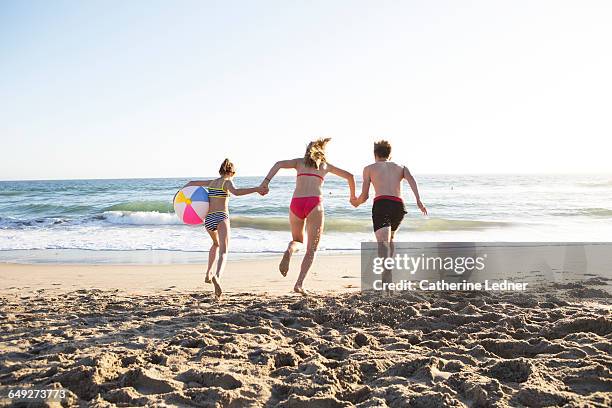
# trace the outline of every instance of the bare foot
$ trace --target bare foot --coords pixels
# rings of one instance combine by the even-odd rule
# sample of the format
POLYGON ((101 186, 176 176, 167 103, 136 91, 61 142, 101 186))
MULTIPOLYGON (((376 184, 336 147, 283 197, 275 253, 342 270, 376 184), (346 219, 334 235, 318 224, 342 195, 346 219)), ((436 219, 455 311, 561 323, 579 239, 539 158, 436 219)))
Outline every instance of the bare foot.
POLYGON ((283 277, 286 277, 287 273, 288 273, 291 255, 290 251, 286 250, 284 253, 283 257, 279 265, 279 270, 283 277))
POLYGON ((222 295, 222 289, 216 276, 211 277, 211 281, 214 287, 215 293, 215 298, 220 299, 221 299, 222 295))
POLYGON ((212 281, 211 282, 211 278, 210 274, 207 273, 205 277, 205 278, 204 282, 207 283, 211 283, 212 281))
MULTIPOLYGON (((382 282, 385 283, 389 283, 393 282, 392 273, 390 270, 384 270, 382 274, 382 282)), ((386 296, 391 296, 391 292, 392 293, 388 286, 386 286, 385 292, 386 296)))
POLYGON ((297 293, 301 294, 303 296, 308 296, 313 295, 313 293, 304 289, 300 284, 300 286, 296 285, 294 288, 294 292, 297 293))

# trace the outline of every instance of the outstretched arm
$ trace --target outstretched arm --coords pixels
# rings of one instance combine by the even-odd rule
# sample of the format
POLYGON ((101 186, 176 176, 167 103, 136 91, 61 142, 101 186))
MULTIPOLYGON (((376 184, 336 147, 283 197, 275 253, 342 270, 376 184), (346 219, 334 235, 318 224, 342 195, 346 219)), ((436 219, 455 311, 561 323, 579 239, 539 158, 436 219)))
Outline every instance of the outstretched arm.
POLYGON ((365 167, 363 171, 362 191, 360 195, 356 200, 355 206, 358 206, 362 204, 368 200, 369 196, 369 190, 371 182, 370 174, 369 172, 369 168, 365 167))
POLYGON ((236 188, 231 180, 228 184, 227 189, 232 195, 239 196, 246 195, 254 193, 260 193, 258 194, 263 195, 267 194, 267 188, 265 188, 261 186, 249 188, 236 188))
POLYGON ((329 172, 347 180, 349 188, 350 194, 350 200, 352 204, 356 200, 355 193, 355 180, 353 174, 345 170, 339 168, 327 163, 327 165, 329 172))
POLYGON ((200 186, 205 187, 209 186, 209 185, 212 180, 195 180, 189 182, 182 187, 183 188, 190 186, 200 186))
POLYGON ((281 169, 296 168, 298 164, 298 159, 293 159, 289 160, 284 160, 276 162, 272 167, 260 185, 267 188, 272 179, 277 173, 281 169))
POLYGON ((416 200, 416 204, 423 214, 423 215, 427 215, 427 210, 421 201, 416 181, 409 171, 405 165, 403 168, 403 177, 406 179, 412 190, 416 200))

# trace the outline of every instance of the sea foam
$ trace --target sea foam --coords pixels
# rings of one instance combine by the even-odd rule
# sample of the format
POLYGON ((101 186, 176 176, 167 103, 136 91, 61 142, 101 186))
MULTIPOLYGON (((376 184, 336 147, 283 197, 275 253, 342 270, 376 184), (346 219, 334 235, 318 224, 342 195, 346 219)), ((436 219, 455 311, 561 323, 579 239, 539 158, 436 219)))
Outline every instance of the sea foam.
POLYGON ((144 211, 105 211, 102 215, 102 219, 112 224, 133 225, 181 225, 182 223, 174 213, 162 213, 155 211, 148 212, 144 211))

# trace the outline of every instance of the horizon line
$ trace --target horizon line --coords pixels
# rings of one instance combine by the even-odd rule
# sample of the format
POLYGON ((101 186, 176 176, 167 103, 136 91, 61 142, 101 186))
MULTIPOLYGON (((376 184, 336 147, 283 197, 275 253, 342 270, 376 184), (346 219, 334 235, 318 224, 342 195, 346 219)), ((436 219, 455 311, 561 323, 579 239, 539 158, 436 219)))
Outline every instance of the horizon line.
MULTIPOLYGON (((471 172, 459 173, 412 173, 416 176, 508 176, 612 176, 612 171, 608 172, 518 172, 514 173, 508 172, 491 172, 475 173, 471 172)), ((112 177, 72 178, 61 178, 39 179, 34 178, 22 179, 0 179, 0 183, 17 182, 38 182, 61 181, 100 181, 123 180, 160 180, 183 179, 189 179, 194 180, 200 178, 216 178, 219 176, 174 176, 172 177, 122 177, 120 178, 112 177)), ((246 175, 234 177, 241 178, 265 177, 265 175, 246 175)), ((296 177, 291 175, 278 175, 274 177, 296 177)), ((355 177, 363 177, 359 174, 354 174, 355 177)))

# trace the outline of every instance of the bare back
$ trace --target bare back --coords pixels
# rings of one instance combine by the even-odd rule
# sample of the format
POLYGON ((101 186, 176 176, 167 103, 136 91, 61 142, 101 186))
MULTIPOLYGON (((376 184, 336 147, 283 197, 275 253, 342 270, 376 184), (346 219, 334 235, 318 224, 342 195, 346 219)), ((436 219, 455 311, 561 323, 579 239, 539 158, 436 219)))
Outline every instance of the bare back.
POLYGON ((295 169, 297 173, 295 189, 293 194, 293 198, 311 197, 320 197, 322 194, 322 185, 327 174, 330 173, 347 180, 352 198, 355 193, 355 187, 353 175, 347 171, 337 167, 326 161, 322 162, 318 168, 306 166, 304 158, 296 158, 298 159, 282 160, 277 162, 270 170, 262 183, 263 186, 267 187, 267 185, 280 169, 295 169))
POLYGON ((296 184, 293 197, 299 197, 322 196, 322 187, 324 178, 328 172, 327 164, 322 162, 319 169, 311 167, 306 167, 303 162, 303 159, 296 159, 297 163, 296 168, 298 176, 296 178, 296 184))
POLYGON ((368 176, 375 190, 376 196, 389 196, 402 197, 402 181, 404 178, 404 166, 401 166, 393 162, 383 161, 378 161, 364 168, 364 175, 368 176))

